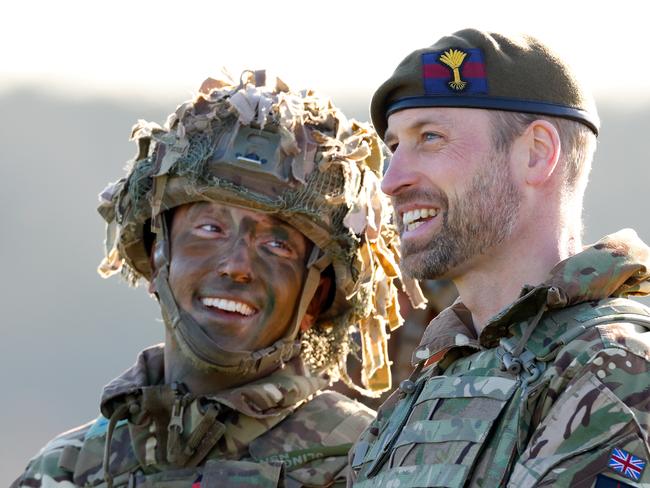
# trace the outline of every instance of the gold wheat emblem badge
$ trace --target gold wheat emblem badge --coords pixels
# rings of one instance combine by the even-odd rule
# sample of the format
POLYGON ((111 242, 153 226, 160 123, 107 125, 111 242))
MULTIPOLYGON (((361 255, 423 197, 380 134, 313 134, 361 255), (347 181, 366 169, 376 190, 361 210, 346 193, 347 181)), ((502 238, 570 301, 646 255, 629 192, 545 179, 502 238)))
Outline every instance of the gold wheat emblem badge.
POLYGON ((449 49, 440 56, 439 60, 450 68, 453 74, 453 80, 449 81, 448 84, 453 90, 461 90, 465 88, 467 84, 467 82, 461 79, 459 70, 467 55, 467 53, 456 49, 449 49))

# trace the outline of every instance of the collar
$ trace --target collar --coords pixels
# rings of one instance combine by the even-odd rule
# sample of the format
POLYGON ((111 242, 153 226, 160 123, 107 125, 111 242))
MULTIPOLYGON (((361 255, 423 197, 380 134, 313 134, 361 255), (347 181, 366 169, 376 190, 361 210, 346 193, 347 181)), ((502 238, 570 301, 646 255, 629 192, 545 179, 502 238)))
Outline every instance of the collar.
POLYGON ((428 364, 440 362, 452 349, 467 348, 471 351, 496 347, 500 338, 509 336, 514 325, 530 319, 545 305, 551 310, 609 297, 642 296, 650 294, 650 250, 632 229, 625 229, 607 236, 579 253, 560 262, 552 269, 544 282, 536 286, 524 285, 518 298, 488 321, 478 338, 471 319, 471 314, 459 299, 430 322, 412 358, 413 366, 425 360, 428 364))
MULTIPOLYGON (((271 417, 290 412, 298 405, 329 384, 329 379, 318 376, 307 376, 299 358, 294 358, 283 367, 258 380, 243 385, 204 396, 208 400, 219 403, 250 417, 258 418, 271 417)), ((138 355, 136 363, 104 388, 101 401, 101 412, 109 419, 118 406, 126 401, 127 397, 140 395, 144 389, 164 385, 164 344, 160 343, 144 350, 138 355)))
POLYGON ((120 419, 127 419, 131 450, 140 465, 146 469, 164 470, 172 466, 177 468, 195 466, 208 456, 224 457, 238 459, 245 455, 251 442, 274 427, 329 383, 327 378, 306 376, 300 360, 296 358, 270 374, 256 381, 209 395, 194 396, 179 385, 164 384, 164 345, 160 344, 145 350, 139 355, 135 365, 105 388, 101 406, 102 414, 110 419, 105 440, 103 468, 108 485, 113 478, 109 467, 114 429, 120 419))

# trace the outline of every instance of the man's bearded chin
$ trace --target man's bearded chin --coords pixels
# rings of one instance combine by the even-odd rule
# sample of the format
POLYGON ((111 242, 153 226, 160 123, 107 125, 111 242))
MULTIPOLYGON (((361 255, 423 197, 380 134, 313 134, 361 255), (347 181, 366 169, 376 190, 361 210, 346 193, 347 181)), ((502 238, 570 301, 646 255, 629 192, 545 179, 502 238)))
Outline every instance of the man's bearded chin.
MULTIPOLYGON (((469 188, 462 195, 454 194, 449 198, 443 194, 437 193, 442 223, 440 227, 428 242, 409 240, 402 241, 402 271, 407 275, 420 280, 428 279, 453 278, 450 273, 460 265, 475 257, 488 253, 511 235, 516 222, 522 194, 512 181, 507 165, 502 161, 495 161, 487 164, 485 168, 474 176, 469 188)), ((400 236, 404 230, 401 220, 397 219, 400 236)), ((397 197, 395 203, 399 203, 397 197)))

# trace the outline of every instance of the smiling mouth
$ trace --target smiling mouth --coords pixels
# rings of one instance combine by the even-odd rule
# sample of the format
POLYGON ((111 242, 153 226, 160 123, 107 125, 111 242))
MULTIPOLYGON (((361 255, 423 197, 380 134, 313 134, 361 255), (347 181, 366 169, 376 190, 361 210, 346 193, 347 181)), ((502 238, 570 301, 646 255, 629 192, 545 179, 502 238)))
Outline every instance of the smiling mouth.
POLYGON ((256 313, 256 309, 245 303, 238 301, 216 297, 202 297, 201 302, 205 307, 219 311, 232 313, 242 315, 240 316, 248 317, 256 313))
POLYGON ((436 217, 439 212, 438 208, 423 207, 405 212, 402 216, 402 222, 403 228, 407 231, 413 231, 428 221, 436 217))

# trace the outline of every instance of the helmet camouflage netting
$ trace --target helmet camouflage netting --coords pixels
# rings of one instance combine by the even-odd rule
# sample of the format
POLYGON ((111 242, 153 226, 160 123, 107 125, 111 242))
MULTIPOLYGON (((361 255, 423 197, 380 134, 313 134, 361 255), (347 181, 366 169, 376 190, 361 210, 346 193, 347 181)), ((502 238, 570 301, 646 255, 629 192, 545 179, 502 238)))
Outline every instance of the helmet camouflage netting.
POLYGON ((293 92, 278 78, 275 87, 256 86, 253 75, 259 80, 260 72, 245 72, 239 85, 223 80, 206 79, 195 98, 182 104, 168 118, 164 127, 140 120, 133 128, 132 139, 138 144, 138 153, 126 177, 111 185, 100 196, 99 211, 107 222, 106 256, 98 269, 103 278, 120 272, 132 283, 153 278, 150 255, 152 225, 167 210, 190 202, 213 201, 270 213, 297 228, 320 249, 333 269, 335 277, 335 291, 333 303, 317 319, 315 326, 301 336, 302 357, 312 370, 339 376, 351 384, 346 372, 346 357, 358 348, 350 338, 350 331, 359 330, 362 354, 362 383, 374 393, 390 388, 386 325, 391 330, 401 325, 395 282, 398 278, 416 306, 424 302, 416 282, 399 276, 398 236, 389 221, 393 209, 379 187, 383 161, 381 141, 370 126, 346 118, 329 100, 317 96, 310 90, 293 92))

